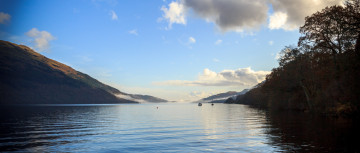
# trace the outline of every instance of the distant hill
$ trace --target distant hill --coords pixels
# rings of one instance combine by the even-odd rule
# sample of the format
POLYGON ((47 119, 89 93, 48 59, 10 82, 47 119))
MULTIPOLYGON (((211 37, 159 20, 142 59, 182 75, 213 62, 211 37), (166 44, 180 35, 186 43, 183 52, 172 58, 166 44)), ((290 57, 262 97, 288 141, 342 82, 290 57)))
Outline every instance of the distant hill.
MULTIPOLYGON (((86 74, 75 70, 69 66, 48 58, 34 51, 28 47, 0 40, 0 104, 85 104, 102 104, 125 103, 137 103, 138 100, 143 99, 142 97, 124 93, 112 87, 102 83, 86 74), (129 95, 135 97, 134 99, 126 99, 114 95, 129 95)), ((156 98, 148 95, 147 99, 156 98)))
POLYGON ((119 94, 115 94, 115 96, 126 99, 131 100, 137 101, 140 102, 157 103, 169 102, 169 101, 159 98, 148 95, 133 94, 121 93, 119 94))
POLYGON ((236 96, 244 94, 248 91, 250 90, 248 89, 244 89, 243 91, 239 92, 234 91, 230 91, 225 93, 221 93, 207 97, 208 98, 204 98, 198 101, 203 102, 218 103, 222 103, 228 99, 228 98, 233 97, 235 100, 236 96))
POLYGON ((130 93, 130 97, 133 97, 131 98, 142 100, 146 102, 160 103, 161 102, 168 102, 168 101, 163 99, 147 95, 131 94, 130 93))

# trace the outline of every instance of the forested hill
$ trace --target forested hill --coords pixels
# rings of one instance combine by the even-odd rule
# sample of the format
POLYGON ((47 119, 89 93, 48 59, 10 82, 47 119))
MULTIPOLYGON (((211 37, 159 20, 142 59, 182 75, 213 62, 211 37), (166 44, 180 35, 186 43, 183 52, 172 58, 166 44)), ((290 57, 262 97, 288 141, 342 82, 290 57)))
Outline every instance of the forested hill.
POLYGON ((360 5, 358 0, 349 0, 342 6, 334 6, 325 8, 321 11, 313 14, 305 19, 305 23, 300 29, 301 36, 299 39, 297 48, 293 46, 285 47, 281 52, 281 57, 279 60, 279 67, 273 69, 271 74, 266 77, 266 81, 262 84, 243 95, 237 97, 235 103, 248 104, 261 107, 266 107, 270 109, 277 110, 282 109, 287 110, 292 109, 313 112, 330 115, 359 115, 360 91, 360 10, 360 5))
POLYGON ((217 103, 223 103, 229 98, 233 98, 239 95, 245 94, 245 93, 250 90, 249 89, 245 89, 240 92, 233 91, 229 91, 224 93, 221 93, 209 96, 210 97, 203 98, 195 102, 200 102, 217 103))
POLYGON ((77 71, 66 65, 48 58, 34 51, 28 47, 22 45, 18 45, 4 41, 0 41, 0 104, 76 104, 85 103, 89 104, 130 103, 136 103, 135 101, 119 98, 113 95, 117 94, 123 93, 114 88, 104 84, 85 74, 77 71))

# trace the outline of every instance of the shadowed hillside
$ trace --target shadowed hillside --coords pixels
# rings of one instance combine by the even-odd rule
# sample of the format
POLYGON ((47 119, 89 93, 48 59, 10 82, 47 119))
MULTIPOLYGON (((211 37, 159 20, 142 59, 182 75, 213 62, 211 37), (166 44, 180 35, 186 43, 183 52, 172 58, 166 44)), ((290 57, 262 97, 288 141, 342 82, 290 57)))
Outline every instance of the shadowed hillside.
POLYGON ((122 103, 137 103, 134 101, 128 100, 116 97, 112 94, 120 94, 122 93, 118 90, 102 83, 91 77, 83 73, 77 71, 66 65, 48 58, 34 51, 28 47, 22 45, 18 45, 4 41, 0 41, 0 103, 3 104, 72 104, 86 103, 91 104, 122 103))
POLYGON ((235 98, 236 96, 245 94, 245 93, 250 90, 249 89, 245 89, 240 92, 233 91, 229 91, 224 93, 221 93, 207 97, 202 99, 196 102, 201 102, 218 103, 223 103, 229 98, 235 98))
POLYGON ((136 100, 136 99, 141 100, 147 102, 152 102, 157 103, 164 102, 168 102, 168 101, 163 99, 147 95, 131 94, 125 94, 127 95, 136 100))

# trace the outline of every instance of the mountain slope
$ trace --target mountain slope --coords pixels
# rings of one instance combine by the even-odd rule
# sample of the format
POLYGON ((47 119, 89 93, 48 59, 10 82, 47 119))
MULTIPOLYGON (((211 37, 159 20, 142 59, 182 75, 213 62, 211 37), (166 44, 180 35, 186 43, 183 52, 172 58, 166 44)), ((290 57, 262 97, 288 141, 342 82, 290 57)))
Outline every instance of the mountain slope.
POLYGON ((244 94, 248 91, 250 90, 248 89, 244 89, 243 91, 239 92, 231 91, 224 93, 222 93, 210 96, 206 98, 204 98, 198 101, 206 102, 217 103, 223 103, 227 99, 231 97, 236 98, 236 96, 244 94))
POLYGON ((135 101, 118 98, 112 94, 120 94, 120 91, 107 85, 103 84, 95 79, 83 73, 77 71, 66 65, 45 57, 42 55, 23 45, 18 45, 8 42, 0 40, 0 104, 7 104, 64 104, 62 103, 72 104, 87 103, 92 104, 96 103, 100 104, 111 103, 136 103, 135 101))
POLYGON ((159 98, 152 96, 147 95, 131 94, 121 93, 123 94, 116 94, 116 96, 121 97, 123 96, 123 98, 137 101, 142 102, 146 102, 155 103, 170 102, 164 99, 159 98), (128 98, 125 98, 126 97, 128 98))

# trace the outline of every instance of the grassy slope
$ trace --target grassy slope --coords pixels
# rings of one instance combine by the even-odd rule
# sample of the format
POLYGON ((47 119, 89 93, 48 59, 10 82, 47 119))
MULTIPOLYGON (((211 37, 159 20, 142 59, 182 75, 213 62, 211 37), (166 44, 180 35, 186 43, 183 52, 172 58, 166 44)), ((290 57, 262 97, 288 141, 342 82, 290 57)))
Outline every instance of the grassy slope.
POLYGON ((0 103, 5 104, 26 103, 24 104, 35 103, 131 103, 135 102, 115 97, 112 93, 121 93, 120 91, 107 85, 103 84, 95 79, 87 75, 77 71, 66 65, 45 57, 42 55, 23 45, 18 45, 4 41, 0 41, 0 103))

